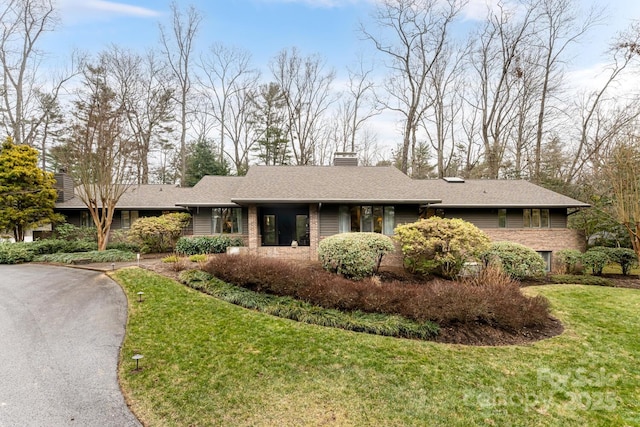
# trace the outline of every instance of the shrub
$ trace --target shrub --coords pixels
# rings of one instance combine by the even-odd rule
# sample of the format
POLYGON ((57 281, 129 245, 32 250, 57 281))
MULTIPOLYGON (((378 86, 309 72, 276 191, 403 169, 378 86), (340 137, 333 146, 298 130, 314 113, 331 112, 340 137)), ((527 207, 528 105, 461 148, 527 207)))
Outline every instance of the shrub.
POLYGON ((384 255, 394 250, 393 241, 387 236, 377 233, 342 233, 325 238, 319 243, 318 254, 323 267, 327 270, 356 280, 373 275, 377 272, 384 255))
POLYGON ((591 269, 592 273, 597 276, 601 275, 604 268, 610 261, 609 255, 606 250, 602 247, 595 247, 590 249, 583 254, 581 258, 583 264, 587 267, 591 269))
POLYGON ((161 261, 164 263, 176 263, 181 259, 176 255, 171 255, 161 258, 161 261))
POLYGON ((490 244, 489 249, 480 254, 486 266, 494 263, 499 265, 502 270, 513 279, 520 280, 527 278, 543 276, 546 272, 546 265, 542 257, 532 249, 526 246, 512 242, 495 242, 490 244))
POLYGON ((608 248, 607 253, 609 257, 610 261, 617 263, 621 266, 622 272, 625 276, 629 274, 630 270, 638 265, 638 259, 636 254, 634 250, 626 248, 608 248))
POLYGON ((43 239, 28 244, 36 255, 43 254, 66 253, 85 252, 97 250, 97 242, 88 240, 75 240, 53 239, 43 239))
POLYGON ((207 260, 207 256, 204 254, 195 254, 197 255, 193 255, 189 256, 189 260, 192 262, 203 262, 207 260))
POLYGON ((423 283, 388 282, 380 284, 370 277, 356 282, 310 266, 289 263, 281 260, 248 256, 234 256, 218 255, 210 258, 203 268, 208 273, 226 282, 252 290, 283 296, 290 296, 321 307, 343 310, 396 315, 419 322, 435 321, 443 325, 458 323, 482 323, 509 330, 542 325, 548 321, 549 311, 547 300, 541 297, 530 298, 522 294, 518 284, 504 274, 484 272, 474 280, 457 283, 439 279, 423 283))
POLYGON ((135 259, 135 254, 131 253, 112 249, 113 250, 97 251, 93 251, 78 253, 67 253, 45 254, 37 256, 35 260, 42 262, 53 262, 70 264, 80 260, 87 260, 94 263, 102 263, 128 261, 131 261, 135 259))
POLYGON ((490 240, 483 232, 472 224, 460 219, 447 219, 436 217, 432 217, 414 223, 398 226, 395 230, 397 237, 401 244, 405 267, 411 272, 425 275, 434 274, 451 278, 457 276, 466 262, 474 261, 480 253, 488 247, 490 240))
POLYGON ((608 286, 613 286, 611 281, 603 277, 599 277, 588 275, 552 275, 551 278, 552 282, 556 284, 580 284, 585 285, 608 286))
POLYGON ((557 251, 555 255, 558 262, 562 265, 564 274, 565 273, 571 274, 577 272, 577 266, 581 261, 582 254, 580 251, 573 249, 562 249, 564 250, 557 251))
POLYGON ((56 238, 71 241, 79 240, 88 241, 97 241, 97 231, 95 227, 79 227, 72 224, 67 223, 63 223, 56 226, 53 234, 56 238))
POLYGON ((129 236, 132 241, 140 245, 140 250, 145 253, 157 253, 170 251, 175 247, 176 241, 182 232, 183 228, 187 226, 190 219, 190 215, 186 213, 172 213, 154 217, 143 217, 138 219, 133 223, 129 232, 129 236))
POLYGON ((244 242, 241 237, 233 236, 220 235, 218 236, 181 237, 177 240, 175 250, 179 253, 185 255, 210 254, 214 254, 225 253, 228 247, 239 246, 244 246, 244 242))
POLYGON ((19 264, 24 262, 28 262, 32 261, 34 257, 34 253, 28 247, 26 243, 18 243, 0 242, 0 264, 19 264))
POLYGON ((118 250, 131 252, 136 253, 140 252, 140 246, 138 243, 132 242, 128 242, 116 241, 114 242, 109 242, 107 245, 107 249, 114 249, 118 250))

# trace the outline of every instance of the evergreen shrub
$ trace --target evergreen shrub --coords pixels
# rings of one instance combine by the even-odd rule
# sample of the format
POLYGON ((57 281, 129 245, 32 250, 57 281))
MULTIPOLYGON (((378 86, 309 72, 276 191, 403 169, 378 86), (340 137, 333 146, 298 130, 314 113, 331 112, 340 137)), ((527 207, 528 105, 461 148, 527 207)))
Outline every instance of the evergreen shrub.
POLYGON ((371 276, 377 273, 384 255, 395 250, 393 242, 388 236, 377 233, 344 233, 331 236, 324 239, 320 242, 318 249, 319 257, 324 269, 356 280, 371 276))
POLYGON ((529 247, 516 243, 515 242, 492 242, 489 247, 481 256, 486 266, 493 264, 500 267, 504 273, 517 280, 542 276, 546 274, 546 265, 541 255, 529 247))
POLYGON ((412 273, 427 275, 435 274, 447 278, 454 278, 460 273, 465 263, 478 260, 478 256, 489 246, 490 240, 487 235, 474 225, 461 219, 449 219, 437 217, 432 217, 409 224, 401 225, 395 229, 396 237, 401 244, 405 268, 412 273))

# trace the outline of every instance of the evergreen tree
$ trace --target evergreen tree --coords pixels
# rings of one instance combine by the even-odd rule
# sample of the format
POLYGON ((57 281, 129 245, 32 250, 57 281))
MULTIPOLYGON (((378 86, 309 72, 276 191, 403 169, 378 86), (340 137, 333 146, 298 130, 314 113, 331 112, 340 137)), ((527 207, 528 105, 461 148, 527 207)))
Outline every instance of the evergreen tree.
POLYGON ((5 230, 12 233, 16 241, 24 241, 25 230, 52 222, 62 221, 63 217, 59 214, 54 213, 54 208, 57 197, 57 193, 55 189, 55 180, 52 173, 45 172, 38 167, 38 151, 26 145, 14 145, 12 138, 8 137, 3 144, 0 153, 0 230, 5 230))
POLYGON ((259 133, 256 141, 257 145, 254 149, 257 153, 257 157, 266 165, 283 165, 288 164, 291 158, 291 153, 289 147, 289 141, 286 137, 287 133, 285 105, 286 107, 286 102, 285 95, 280 86, 274 83, 261 86, 258 96, 253 100, 255 109, 254 120, 255 126, 259 133))
POLYGON ((229 168, 226 162, 221 163, 218 159, 214 145, 210 142, 206 140, 199 140, 191 145, 187 159, 186 169, 184 183, 185 186, 190 187, 194 186, 201 178, 207 175, 229 175, 229 168))

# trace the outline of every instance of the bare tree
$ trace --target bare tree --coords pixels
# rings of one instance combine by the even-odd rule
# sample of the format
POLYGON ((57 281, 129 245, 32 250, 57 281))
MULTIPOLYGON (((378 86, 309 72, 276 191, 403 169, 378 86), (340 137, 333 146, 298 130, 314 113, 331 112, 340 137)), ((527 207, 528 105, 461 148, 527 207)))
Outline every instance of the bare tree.
POLYGON ((470 59, 478 77, 479 85, 478 92, 470 102, 480 116, 480 135, 484 150, 485 175, 490 178, 498 178, 506 147, 517 117, 517 92, 522 86, 521 80, 524 75, 522 55, 529 48, 535 21, 534 11, 530 8, 520 11, 507 9, 500 3, 495 11, 490 11, 487 22, 479 34, 470 59))
POLYGON ((172 25, 169 31, 160 25, 160 36, 163 52, 167 59, 173 75, 177 82, 178 88, 175 94, 175 98, 180 110, 179 114, 180 132, 180 174, 183 178, 186 170, 186 141, 188 126, 189 98, 191 90, 191 62, 194 46, 193 46, 202 18, 201 13, 193 6, 189 6, 185 14, 180 10, 176 2, 171 2, 172 25))
POLYGON ((136 145, 136 174, 138 184, 148 184, 150 175, 149 161, 152 149, 160 144, 171 131, 170 123, 173 119, 173 91, 169 84, 169 77, 165 65, 160 62, 154 52, 150 51, 144 56, 122 49, 117 46, 112 46, 104 55, 109 67, 109 74, 114 88, 121 103, 125 107, 128 124, 136 145))
POLYGON ((640 256, 640 182, 637 178, 640 174, 640 137, 632 135, 626 135, 618 140, 603 166, 602 171, 606 180, 611 186, 613 201, 613 215, 616 221, 623 225, 630 237, 631 242, 636 255, 640 256))
POLYGON ((378 6, 373 17, 380 30, 378 34, 361 26, 363 35, 374 44, 377 50, 385 56, 390 73, 384 85, 389 98, 383 101, 384 107, 403 115, 403 139, 400 169, 407 174, 409 169, 409 152, 411 147, 416 147, 418 127, 428 105, 425 95, 427 91, 429 73, 442 54, 449 35, 449 27, 460 11, 465 2, 457 0, 382 0, 378 6), (390 41, 384 34, 390 34, 390 41))
POLYGON ((436 154, 437 166, 437 174, 439 178, 443 178, 453 156, 457 129, 455 127, 463 105, 462 94, 464 81, 463 76, 463 59, 468 53, 468 47, 457 46, 447 41, 443 47, 443 53, 436 59, 427 74, 428 89, 424 95, 428 106, 421 120, 429 141, 436 154))
POLYGON ((238 124, 233 122, 243 117, 238 113, 247 98, 246 94, 257 87, 259 72, 251 66, 251 54, 247 51, 237 48, 230 47, 217 43, 210 47, 208 54, 201 57, 200 66, 204 74, 203 78, 199 79, 202 97, 207 100, 207 111, 212 114, 218 123, 219 145, 219 162, 225 161, 226 137, 229 136, 234 146, 235 160, 242 156, 238 153, 241 138, 238 138, 238 124))
POLYGON ((83 58, 73 54, 69 69, 58 72, 49 71, 46 75, 38 73, 43 54, 38 47, 44 34, 54 30, 58 21, 52 0, 6 0, 0 3, 0 20, 2 27, 0 34, 0 63, 2 67, 2 77, 0 89, 0 119, 7 133, 12 135, 16 144, 26 144, 41 149, 42 168, 46 170, 47 148, 50 137, 56 133, 54 129, 63 120, 59 112, 58 97, 66 82, 77 75, 83 58))
POLYGON ((539 180, 541 171, 541 160, 543 139, 548 112, 548 104, 550 100, 556 93, 562 79, 562 74, 560 68, 569 47, 577 42, 594 26, 600 22, 598 18, 603 12, 592 8, 581 21, 578 16, 579 4, 574 0, 535 0, 533 7, 540 11, 539 24, 540 28, 536 35, 541 52, 541 62, 539 66, 542 71, 542 80, 537 110, 537 114, 533 176, 535 180, 539 180))
POLYGON ((71 171, 78 185, 77 195, 87 207, 97 229, 98 249, 104 250, 108 242, 110 230, 116 206, 121 197, 134 180, 134 176, 131 172, 132 158, 135 148, 130 135, 126 130, 126 108, 118 97, 116 93, 109 85, 106 62, 104 55, 96 65, 86 65, 83 81, 83 86, 74 105, 74 122, 70 130, 70 137, 67 142, 68 150, 71 156, 71 171))
POLYGON ((285 97, 285 104, 289 120, 288 133, 292 148, 294 159, 298 165, 313 164, 314 144, 320 132, 320 122, 327 109, 335 100, 330 88, 335 76, 334 70, 325 71, 325 60, 317 55, 311 55, 303 58, 295 47, 281 52, 272 60, 270 67, 275 81, 281 88, 285 97))
POLYGON ((583 95, 580 101, 578 115, 580 119, 578 134, 578 144, 574 151, 574 158, 568 169, 566 180, 570 183, 580 174, 585 166, 592 162, 598 162, 606 151, 607 147, 626 127, 640 116, 640 100, 637 93, 628 93, 626 98, 612 99, 613 95, 609 95, 612 88, 624 74, 640 57, 640 24, 632 24, 630 29, 619 36, 611 49, 612 59, 610 65, 606 71, 606 76, 603 84, 596 90, 583 95))

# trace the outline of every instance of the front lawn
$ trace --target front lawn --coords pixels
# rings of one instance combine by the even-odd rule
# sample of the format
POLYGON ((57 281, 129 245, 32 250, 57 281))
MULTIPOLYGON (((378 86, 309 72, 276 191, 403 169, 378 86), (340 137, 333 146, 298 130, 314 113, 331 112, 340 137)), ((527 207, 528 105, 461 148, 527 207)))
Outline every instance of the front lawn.
POLYGON ((377 336, 299 323, 258 313, 223 302, 145 270, 131 268, 114 272, 113 277, 121 283, 129 299, 129 323, 121 354, 120 379, 127 398, 134 412, 147 425, 253 425, 299 426, 304 425, 444 425, 640 425, 640 374, 637 368, 640 350, 637 334, 640 309, 640 292, 629 289, 565 285, 528 288, 525 292, 545 295, 566 328, 563 335, 528 346, 473 347, 377 336), (143 354, 138 372, 131 357, 137 353, 143 354), (145 292, 140 303, 138 292, 145 292))

